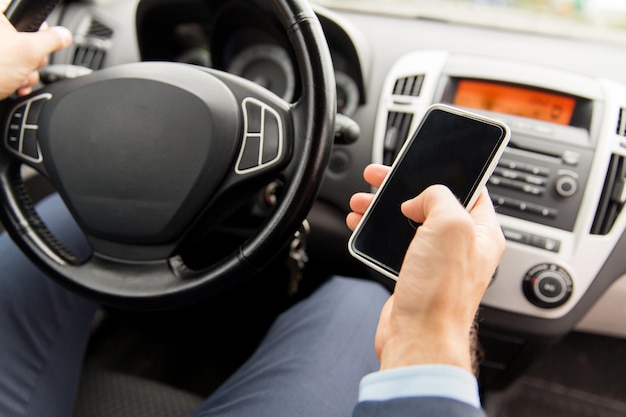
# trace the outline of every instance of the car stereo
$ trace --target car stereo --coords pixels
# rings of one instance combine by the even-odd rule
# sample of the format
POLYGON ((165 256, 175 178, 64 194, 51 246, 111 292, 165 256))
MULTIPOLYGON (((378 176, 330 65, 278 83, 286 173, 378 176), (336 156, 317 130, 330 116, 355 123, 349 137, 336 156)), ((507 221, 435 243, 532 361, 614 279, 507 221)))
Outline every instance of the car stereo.
MULTIPOLYGON (((490 193, 498 212, 523 219, 569 231, 573 231, 594 153, 589 140, 592 111, 592 100, 522 85, 490 80, 482 80, 470 78, 448 77, 445 82, 445 87, 440 101, 458 106, 484 111, 506 122, 512 130, 511 142, 489 182, 490 193)), ((551 245, 550 250, 559 249, 551 245)))

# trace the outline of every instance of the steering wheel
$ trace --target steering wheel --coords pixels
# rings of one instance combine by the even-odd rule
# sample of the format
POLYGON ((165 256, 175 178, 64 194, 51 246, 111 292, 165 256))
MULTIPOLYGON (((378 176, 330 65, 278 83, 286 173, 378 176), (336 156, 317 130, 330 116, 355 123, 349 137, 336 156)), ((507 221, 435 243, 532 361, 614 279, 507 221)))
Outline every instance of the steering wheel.
POLYGON ((46 274, 65 285, 100 302, 121 307, 162 308, 190 303, 259 272, 293 236, 311 207, 318 192, 331 151, 336 104, 334 77, 330 54, 318 19, 306 0, 275 0, 258 2, 264 7, 271 7, 280 20, 294 50, 303 91, 297 103, 289 103, 249 81, 223 72, 178 63, 144 62, 108 68, 80 78, 55 83, 19 100, 1 102, 0 119, 3 137, 0 146, 0 217, 11 238, 46 274), (241 197, 249 195, 275 177, 285 183, 279 202, 257 232, 228 255, 202 269, 191 269, 179 253, 200 227, 209 227, 233 211, 241 197), (91 245, 91 255, 82 260, 59 243, 36 213, 25 189, 20 166, 28 165, 50 180, 91 245))

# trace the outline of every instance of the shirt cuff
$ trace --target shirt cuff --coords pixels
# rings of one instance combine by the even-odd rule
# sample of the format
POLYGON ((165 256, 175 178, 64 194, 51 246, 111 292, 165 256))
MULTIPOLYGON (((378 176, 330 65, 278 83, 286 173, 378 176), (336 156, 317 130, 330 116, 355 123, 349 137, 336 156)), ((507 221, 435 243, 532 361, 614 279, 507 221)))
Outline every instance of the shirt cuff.
POLYGON ((464 369, 449 365, 417 365, 380 371, 367 375, 361 380, 359 396, 359 401, 381 401, 409 397, 444 397, 461 401, 480 408, 480 399, 477 380, 471 373, 464 369))

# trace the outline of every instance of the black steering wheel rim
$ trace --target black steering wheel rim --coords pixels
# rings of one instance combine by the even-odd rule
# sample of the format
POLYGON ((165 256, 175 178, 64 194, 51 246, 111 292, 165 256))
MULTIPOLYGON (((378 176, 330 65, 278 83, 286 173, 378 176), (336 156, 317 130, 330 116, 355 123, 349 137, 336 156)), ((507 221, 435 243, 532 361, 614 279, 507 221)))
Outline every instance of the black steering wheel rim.
MULTIPOLYGON (((290 175, 279 202, 260 230, 240 246, 238 250, 220 261, 200 271, 188 269, 179 256, 168 256, 166 260, 138 262, 131 262, 94 253, 87 262, 78 261, 56 241, 34 211, 24 190, 19 168, 25 161, 16 158, 4 147, 0 153, 0 215, 7 231, 22 250, 50 276, 68 287, 102 303, 127 308, 169 308, 194 302, 257 273, 268 263, 291 238, 312 206, 322 181, 332 147, 334 120, 336 110, 334 75, 330 55, 319 21, 309 4, 302 0, 272 0, 273 6, 287 34, 295 55, 302 83, 302 95, 298 102, 288 106, 292 125, 293 154, 285 169, 290 175)), ((229 81, 229 75, 213 73, 225 82, 229 81)), ((46 89, 35 94, 46 94, 46 89)), ((6 109, 0 113, 5 118, 6 109)))

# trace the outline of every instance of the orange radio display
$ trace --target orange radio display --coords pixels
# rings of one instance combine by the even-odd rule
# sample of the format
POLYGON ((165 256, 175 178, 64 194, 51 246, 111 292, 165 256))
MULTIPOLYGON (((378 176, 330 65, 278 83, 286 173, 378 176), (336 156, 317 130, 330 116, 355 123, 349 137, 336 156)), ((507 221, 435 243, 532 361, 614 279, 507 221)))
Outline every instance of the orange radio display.
POLYGON ((497 112, 531 118, 563 125, 570 125, 576 103, 576 99, 561 95, 526 88, 494 83, 472 80, 460 80, 458 85, 453 104, 460 106, 497 112))

